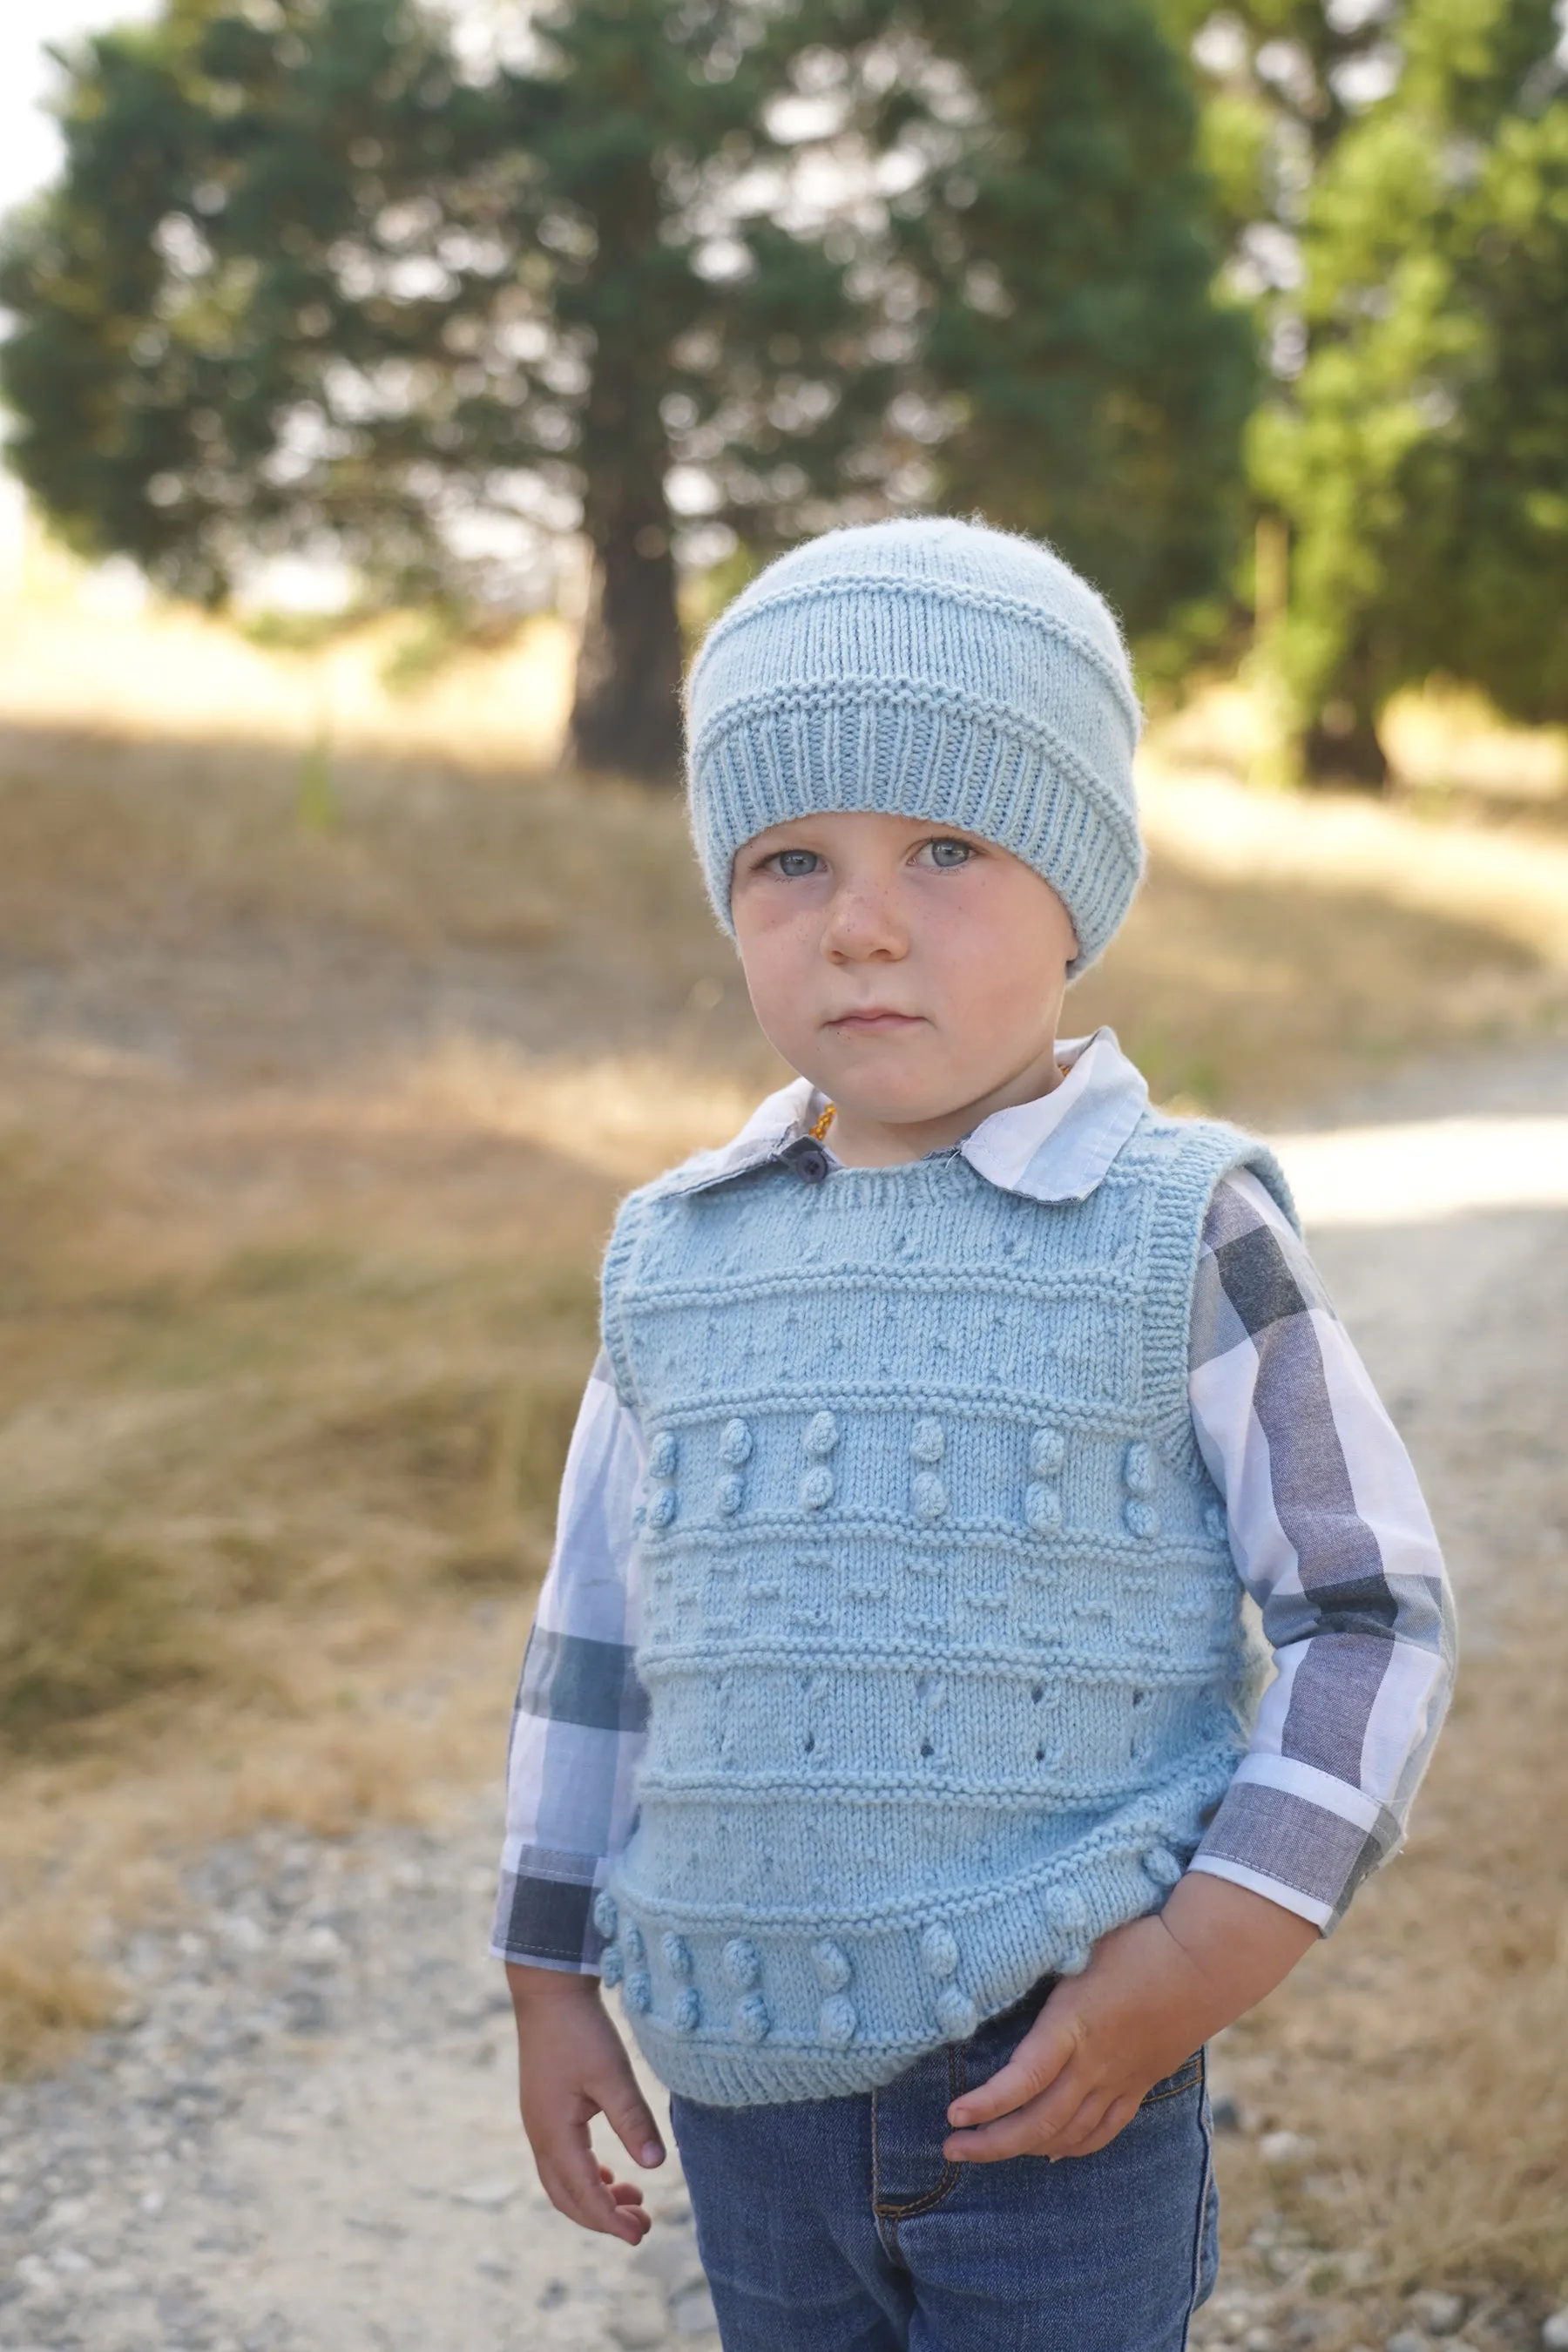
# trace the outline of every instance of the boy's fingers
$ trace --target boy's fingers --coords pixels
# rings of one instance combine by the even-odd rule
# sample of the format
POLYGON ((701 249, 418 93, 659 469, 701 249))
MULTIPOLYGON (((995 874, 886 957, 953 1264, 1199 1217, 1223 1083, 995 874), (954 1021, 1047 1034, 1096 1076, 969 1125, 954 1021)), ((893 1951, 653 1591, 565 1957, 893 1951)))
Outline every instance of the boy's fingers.
POLYGON ((1058 2078, 1049 2090, 990 2123, 952 2133, 944 2144, 944 2158, 956 2162, 993 2162, 1025 2154, 1056 2155, 1078 2152, 1077 2140, 1100 2120, 1106 2104, 1103 2093, 1085 2093, 1081 2084, 1058 2078))
POLYGON ((1070 2062, 1077 2045, 1073 2037, 1062 2032, 1047 2032, 1033 2048, 1027 2038, 995 2074, 952 2103, 947 2111, 948 2123, 959 2129, 989 2122, 1020 2108, 1049 2089, 1070 2062))
POLYGON ((628 2210, 616 2201, 611 2188, 599 2179, 599 2169, 587 2147, 574 2145, 539 2161, 540 2179, 553 2207, 587 2230, 615 2236, 632 2245, 638 2243, 649 2226, 648 2217, 639 2210, 628 2210))
POLYGON ((637 2090, 628 2066, 622 2078, 604 2086, 600 2094, 602 2113, 629 2155, 641 2165, 651 2168, 664 2162, 665 2149, 652 2114, 637 2090))
POLYGON ((1121 2132, 1137 2113, 1140 2102, 1129 2096, 1112 2103, 1095 2126, 1071 2152, 1076 2155, 1090 2155, 1109 2145, 1121 2132))

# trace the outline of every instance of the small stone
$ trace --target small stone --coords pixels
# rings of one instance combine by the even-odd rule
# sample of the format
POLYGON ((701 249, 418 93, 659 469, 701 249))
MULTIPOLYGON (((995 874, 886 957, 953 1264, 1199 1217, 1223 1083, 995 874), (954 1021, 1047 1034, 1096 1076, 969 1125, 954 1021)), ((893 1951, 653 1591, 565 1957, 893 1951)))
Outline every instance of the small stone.
POLYGON ((1430 2352, 1430 2340, 1421 2330, 1406 2328, 1398 2331, 1385 2341, 1385 2352, 1430 2352))
POLYGON ((1568 2306, 1564 2306, 1549 2316, 1542 2326, 1542 2341, 1546 2352, 1568 2352, 1568 2306))
POLYGON ((1466 2305, 1462 2297, 1450 2292, 1429 2290, 1415 2293, 1407 2298, 1407 2309, 1415 2323, 1432 2336, 1441 2337, 1454 2335, 1465 2317, 1466 2305))
POLYGON ((1315 2144, 1309 2137, 1289 2130, 1278 2130, 1263 2136, 1258 2144, 1258 2154, 1266 2166, 1283 2168, 1304 2163, 1315 2154, 1315 2144))

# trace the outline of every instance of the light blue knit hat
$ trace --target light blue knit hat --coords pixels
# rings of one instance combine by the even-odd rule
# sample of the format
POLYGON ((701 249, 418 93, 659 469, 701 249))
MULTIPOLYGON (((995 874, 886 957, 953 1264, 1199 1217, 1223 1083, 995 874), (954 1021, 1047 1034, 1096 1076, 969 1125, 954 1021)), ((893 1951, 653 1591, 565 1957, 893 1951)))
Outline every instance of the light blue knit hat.
POLYGON ((1080 945, 1075 975, 1103 952, 1135 895, 1143 864, 1131 767, 1142 719, 1119 626, 1100 596, 1047 546, 961 520, 931 517, 828 531, 777 558, 730 604, 710 633, 689 676, 687 698, 689 813, 710 897, 727 930, 733 855, 749 838, 779 822, 826 811, 877 811, 933 820, 999 843, 1048 880, 1069 910, 1080 945))

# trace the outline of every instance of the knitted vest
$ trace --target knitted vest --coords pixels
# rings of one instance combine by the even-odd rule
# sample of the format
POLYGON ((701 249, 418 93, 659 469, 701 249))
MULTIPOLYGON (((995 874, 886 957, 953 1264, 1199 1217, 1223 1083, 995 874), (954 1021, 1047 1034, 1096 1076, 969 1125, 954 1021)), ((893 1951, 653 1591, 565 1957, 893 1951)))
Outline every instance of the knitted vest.
POLYGON ((993 1186, 956 1151, 808 1184, 780 1159, 701 1191, 679 1170, 628 1198, 605 1262, 603 1329, 618 1384, 650 1441, 638 1538, 643 1606, 636 1664, 650 1706, 636 1823, 595 1912, 637 2039, 667 2085, 702 2103, 736 2105, 866 2091, 1011 2003, 1045 1973, 1080 1970, 1095 1938, 1162 1903, 1234 1773, 1255 1698, 1223 1508, 1195 1447, 1188 1395, 1188 1322, 1202 1224, 1215 1181, 1247 1164, 1289 1205, 1282 1177, 1264 1148, 1226 1128, 1148 1114, 1086 1200, 1047 1203, 993 1186))

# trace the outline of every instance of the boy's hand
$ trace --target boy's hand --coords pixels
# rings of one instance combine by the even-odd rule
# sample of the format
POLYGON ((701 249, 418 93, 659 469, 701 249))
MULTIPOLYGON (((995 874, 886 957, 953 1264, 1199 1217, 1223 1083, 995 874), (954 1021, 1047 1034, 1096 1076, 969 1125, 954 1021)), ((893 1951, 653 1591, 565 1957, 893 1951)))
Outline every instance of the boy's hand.
POLYGON ((623 2045, 602 2006, 598 1978, 508 1964, 507 1972, 517 2023, 521 2118, 542 2184, 554 2207, 582 2226, 638 2245, 651 2226, 639 2187, 616 2179, 595 2158, 589 2134, 590 2119, 601 2112, 635 2160, 647 2168, 663 2163, 665 2152, 656 2123, 640 2092, 623 2045))
POLYGON ((1028 2153, 1054 2158, 1089 2155, 1106 2146, 1130 2122, 1150 2087, 1178 2069, 1209 2037, 1244 2013, 1278 1984, 1319 1936, 1316 1926, 1280 1906, 1207 1873, 1191 1873, 1177 1885, 1161 1914, 1130 1923, 1101 1939, 1082 1975, 1060 1980, 1007 2063, 982 2085, 955 2100, 948 2108, 947 2161, 989 2162, 1028 2153))

